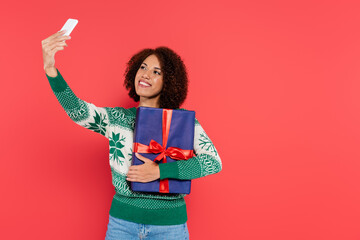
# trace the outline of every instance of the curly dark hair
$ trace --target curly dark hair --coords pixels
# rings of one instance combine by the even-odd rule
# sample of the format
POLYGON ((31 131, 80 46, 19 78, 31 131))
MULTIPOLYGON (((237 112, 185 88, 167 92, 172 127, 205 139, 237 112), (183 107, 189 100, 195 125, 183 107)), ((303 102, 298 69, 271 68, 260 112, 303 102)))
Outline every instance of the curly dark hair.
POLYGON ((124 85, 129 92, 129 96, 136 102, 140 101, 140 96, 136 94, 135 85, 135 76, 143 61, 150 55, 155 54, 159 59, 163 74, 163 88, 160 95, 160 108, 178 109, 185 100, 188 92, 188 76, 186 68, 182 60, 179 55, 169 48, 164 46, 161 46, 154 49, 150 48, 146 48, 141 50, 131 57, 127 65, 124 75, 125 76, 124 85))

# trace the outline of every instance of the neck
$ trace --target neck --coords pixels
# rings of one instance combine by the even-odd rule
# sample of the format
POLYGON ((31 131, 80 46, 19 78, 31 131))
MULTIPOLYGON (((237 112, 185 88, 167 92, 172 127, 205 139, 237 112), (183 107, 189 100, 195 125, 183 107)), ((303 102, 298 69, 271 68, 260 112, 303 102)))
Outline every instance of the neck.
POLYGON ((159 108, 160 106, 159 100, 158 96, 157 98, 148 98, 140 97, 140 102, 138 106, 138 107, 142 106, 143 107, 148 107, 159 108))

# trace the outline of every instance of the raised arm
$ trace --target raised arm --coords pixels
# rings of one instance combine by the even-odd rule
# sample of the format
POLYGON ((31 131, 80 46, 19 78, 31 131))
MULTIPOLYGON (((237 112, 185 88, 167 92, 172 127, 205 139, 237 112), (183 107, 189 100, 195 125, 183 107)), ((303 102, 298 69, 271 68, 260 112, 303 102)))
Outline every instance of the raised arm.
POLYGON ((110 108, 102 107, 96 107, 94 104, 86 102, 77 97, 67 84, 57 68, 55 68, 55 55, 59 50, 63 50, 66 45, 65 41, 71 37, 61 35, 65 32, 58 32, 43 40, 42 41, 42 45, 44 68, 46 76, 57 99, 69 117, 77 124, 102 135, 109 138, 109 120, 107 110, 110 108))
POLYGON ((222 168, 222 163, 219 155, 215 147, 210 139, 196 118, 195 120, 194 147, 194 149, 196 156, 191 158, 187 160, 179 160, 175 162, 167 163, 163 164, 159 164, 160 174, 160 179, 170 178, 186 180, 189 180, 202 177, 220 172, 222 168))
POLYGON ((67 114, 73 121, 79 125, 84 127, 92 131, 99 133, 109 139, 109 120, 107 111, 108 107, 98 107, 91 103, 89 103, 77 97, 74 93, 70 88, 60 73, 58 69, 56 69, 57 73, 57 77, 51 77, 46 74, 51 87, 57 99, 67 114))

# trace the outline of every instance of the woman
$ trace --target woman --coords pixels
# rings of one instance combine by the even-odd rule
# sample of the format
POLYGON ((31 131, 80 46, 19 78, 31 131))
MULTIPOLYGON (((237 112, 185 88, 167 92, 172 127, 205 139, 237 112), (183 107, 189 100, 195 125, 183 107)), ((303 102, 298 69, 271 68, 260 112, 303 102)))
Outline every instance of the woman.
MULTIPOLYGON (((187 220, 186 205, 184 199, 185 194, 144 193, 131 191, 130 186, 130 181, 143 182, 149 182, 158 179, 174 178, 188 180, 206 176, 221 171, 222 167, 221 160, 213 144, 197 120, 195 118, 194 147, 195 156, 185 161, 178 161, 170 163, 158 164, 149 159, 137 154, 144 164, 131 167, 133 135, 136 113, 136 107, 126 109, 121 107, 99 107, 79 99, 69 87, 55 65, 55 53, 68 45, 64 42, 71 38, 62 34, 65 32, 57 32, 42 41, 43 59, 46 76, 56 97, 70 118, 76 123, 95 132, 99 133, 109 139, 109 159, 112 175, 112 181, 116 192, 114 196, 109 214, 109 221, 105 240, 122 239, 189 239, 187 220)), ((188 83, 186 69, 180 57, 173 51, 166 47, 159 47, 155 49, 144 49, 135 54, 130 60, 127 65, 124 84, 131 98, 141 106, 160 108, 178 109, 186 98, 188 83)))

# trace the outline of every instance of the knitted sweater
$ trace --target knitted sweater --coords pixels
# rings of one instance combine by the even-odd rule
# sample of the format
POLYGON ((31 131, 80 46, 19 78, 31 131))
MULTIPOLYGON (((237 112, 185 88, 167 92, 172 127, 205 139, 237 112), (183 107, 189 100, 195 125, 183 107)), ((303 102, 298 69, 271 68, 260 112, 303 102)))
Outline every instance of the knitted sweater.
MULTIPOLYGON (((90 130, 101 134, 109 140, 109 160, 112 176, 112 183, 115 188, 115 194, 113 198, 109 214, 114 217, 138 223, 157 225, 167 225, 184 224, 187 220, 186 204, 184 198, 185 194, 155 193, 134 192, 130 188, 130 182, 126 180, 126 176, 132 161, 132 152, 136 111, 135 107, 127 109, 120 107, 99 107, 78 98, 70 88, 60 73, 56 68, 58 76, 54 77, 46 76, 57 99, 69 117, 77 124, 90 130)), ((202 177, 219 172, 222 168, 222 163, 218 153, 212 142, 196 118, 195 119, 194 146, 195 156, 187 160, 183 160, 170 163, 159 164, 160 174, 160 179, 168 178, 189 180, 202 177)))

